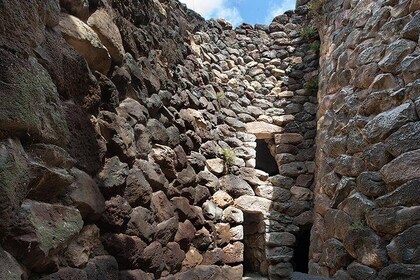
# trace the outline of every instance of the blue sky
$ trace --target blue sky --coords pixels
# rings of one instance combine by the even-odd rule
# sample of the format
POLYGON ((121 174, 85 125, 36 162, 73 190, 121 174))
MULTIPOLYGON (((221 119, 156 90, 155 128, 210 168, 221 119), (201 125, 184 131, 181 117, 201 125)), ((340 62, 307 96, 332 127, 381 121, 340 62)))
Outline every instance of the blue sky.
POLYGON ((293 10, 295 6, 296 0, 179 0, 186 4, 189 8, 194 10, 207 19, 212 18, 224 18, 236 26, 244 22, 252 24, 261 23, 269 24, 275 16, 283 13, 287 10, 293 10))

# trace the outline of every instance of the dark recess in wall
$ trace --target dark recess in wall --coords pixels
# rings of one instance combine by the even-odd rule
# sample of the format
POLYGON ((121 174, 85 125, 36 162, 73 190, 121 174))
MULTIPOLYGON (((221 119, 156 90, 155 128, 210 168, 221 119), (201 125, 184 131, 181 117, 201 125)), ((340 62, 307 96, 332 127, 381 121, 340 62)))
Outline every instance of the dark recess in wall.
POLYGON ((256 151, 256 168, 266 172, 271 176, 277 175, 278 173, 278 166, 274 158, 271 154, 267 144, 264 140, 259 139, 255 141, 258 143, 257 144, 256 151))
POLYGON ((308 273, 309 252, 310 242, 310 228, 308 229, 304 228, 306 229, 301 229, 301 230, 296 236, 297 241, 294 253, 294 271, 295 271, 303 273, 308 273))

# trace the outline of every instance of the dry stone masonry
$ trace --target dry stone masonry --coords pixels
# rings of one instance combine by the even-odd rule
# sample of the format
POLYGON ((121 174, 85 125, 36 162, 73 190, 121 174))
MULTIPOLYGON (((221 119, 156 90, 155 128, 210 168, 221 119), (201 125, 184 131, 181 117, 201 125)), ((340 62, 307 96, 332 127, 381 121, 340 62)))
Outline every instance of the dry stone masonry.
POLYGON ((298 1, 296 10, 277 16, 270 25, 241 25, 235 28, 222 19, 207 21, 175 0, 0 0, 0 210, 0 279, 78 280, 239 279, 248 273, 274 279, 289 279, 294 271, 338 279, 418 279, 420 272, 419 234, 420 208, 420 77, 420 6, 416 0, 361 1, 298 1))

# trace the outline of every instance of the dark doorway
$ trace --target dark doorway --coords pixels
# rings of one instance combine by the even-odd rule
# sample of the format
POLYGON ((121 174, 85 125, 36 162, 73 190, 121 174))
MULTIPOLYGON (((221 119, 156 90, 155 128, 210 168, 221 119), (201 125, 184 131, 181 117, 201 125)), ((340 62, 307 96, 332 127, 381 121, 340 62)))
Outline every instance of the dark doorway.
POLYGON ((260 213, 250 213, 244 212, 244 246, 245 244, 244 253, 244 274, 255 273, 264 276, 268 275, 268 263, 265 256, 265 238, 264 234, 265 230, 264 221, 264 216, 260 213))
POLYGON ((296 238, 297 240, 295 249, 294 254, 294 271, 300 272, 303 273, 308 273, 309 252, 310 242, 310 229, 303 229, 298 233, 296 234, 296 238))
POLYGON ((256 139, 257 146, 256 149, 256 168, 266 172, 271 176, 277 175, 278 173, 278 167, 277 163, 274 158, 271 154, 268 145, 265 140, 256 139))

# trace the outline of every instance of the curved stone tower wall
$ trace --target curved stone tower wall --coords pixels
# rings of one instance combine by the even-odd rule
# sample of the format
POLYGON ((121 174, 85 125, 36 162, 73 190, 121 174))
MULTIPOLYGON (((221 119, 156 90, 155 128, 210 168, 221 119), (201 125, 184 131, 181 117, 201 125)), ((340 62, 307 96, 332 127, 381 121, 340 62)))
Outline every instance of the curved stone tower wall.
POLYGON ((0 183, 0 279, 210 279, 241 279, 245 269, 267 275, 272 279, 287 278, 297 265, 298 253, 294 251, 303 233, 308 231, 312 224, 316 91, 303 86, 317 76, 318 54, 309 47, 317 38, 303 38, 299 32, 306 19, 306 9, 301 9, 277 17, 271 25, 242 25, 234 30, 223 20, 207 22, 175 1, 139 0, 115 1, 85 1, 55 0, 0 1, 0 69, 0 183), (265 157, 272 157, 271 175, 256 168, 265 157), (258 145, 265 147, 265 153, 257 155, 258 145))
POLYGON ((418 247, 420 203, 419 197, 420 175, 420 78, 419 74, 420 56, 419 40, 420 6, 418 1, 326 1, 325 14, 320 25, 321 40, 320 81, 318 121, 317 156, 314 225, 311 238, 310 273, 342 279, 417 279, 420 274, 418 247))

